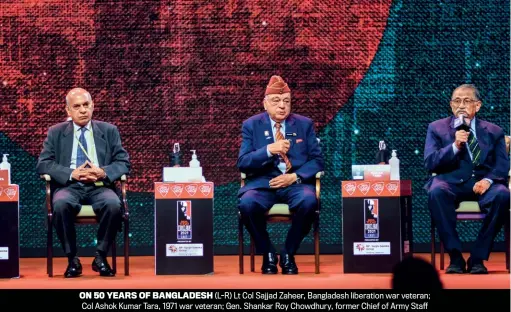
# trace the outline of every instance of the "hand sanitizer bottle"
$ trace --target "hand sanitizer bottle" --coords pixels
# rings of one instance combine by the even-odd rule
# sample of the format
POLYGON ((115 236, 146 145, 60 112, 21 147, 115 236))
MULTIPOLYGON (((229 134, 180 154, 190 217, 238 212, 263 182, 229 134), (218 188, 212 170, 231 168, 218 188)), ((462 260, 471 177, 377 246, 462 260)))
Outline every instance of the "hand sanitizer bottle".
POLYGON ((200 167, 200 163, 197 159, 196 150, 192 150, 190 151, 194 153, 192 155, 192 159, 189 163, 189 166, 192 167, 200 167))
POLYGON ((0 169, 6 169, 8 172, 8 183, 10 186, 11 182, 11 166, 7 159, 7 156, 10 154, 3 154, 3 158, 1 163, 0 164, 0 169))
POLYGON ((399 166, 400 162, 398 158, 397 157, 396 150, 392 150, 392 152, 391 157, 389 161, 390 167, 390 180, 400 180, 400 170, 399 166))

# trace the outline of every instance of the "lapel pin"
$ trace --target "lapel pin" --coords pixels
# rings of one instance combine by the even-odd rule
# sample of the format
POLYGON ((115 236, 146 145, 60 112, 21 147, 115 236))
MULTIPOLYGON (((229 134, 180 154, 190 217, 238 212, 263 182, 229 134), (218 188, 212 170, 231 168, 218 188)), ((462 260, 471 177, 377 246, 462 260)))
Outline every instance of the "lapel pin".
POLYGON ((264 134, 265 136, 269 136, 269 131, 265 131, 264 134))

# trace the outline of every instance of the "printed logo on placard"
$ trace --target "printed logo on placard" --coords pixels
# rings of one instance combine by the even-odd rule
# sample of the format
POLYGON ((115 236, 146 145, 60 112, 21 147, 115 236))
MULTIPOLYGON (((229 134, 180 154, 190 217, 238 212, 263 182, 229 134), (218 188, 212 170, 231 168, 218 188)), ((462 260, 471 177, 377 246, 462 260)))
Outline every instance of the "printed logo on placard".
POLYGON ((363 251, 365 248, 363 244, 359 243, 357 244, 356 245, 356 249, 360 251, 363 251))
POLYGON ((177 201, 177 240, 192 240, 192 201, 177 201))
POLYGON ((211 185, 207 184, 204 184, 200 186, 200 190, 201 192, 204 196, 208 196, 211 192, 212 188, 211 185))
POLYGON ((374 183, 372 187, 375 192, 379 195, 381 194, 384 189, 384 183, 382 182, 377 182, 379 183, 374 183))
POLYGON ((362 183, 358 185, 358 189, 365 195, 367 194, 370 189, 370 183, 365 182, 367 183, 362 183))
POLYGON ((175 245, 170 245, 168 248, 168 250, 172 253, 178 252, 176 251, 178 250, 177 247, 175 245))
POLYGON ((346 183, 344 187, 346 191, 349 195, 351 195, 355 192, 356 188, 356 184, 354 183, 346 183))
POLYGON ((172 192, 178 197, 180 197, 183 191, 183 186, 181 185, 173 185, 171 188, 172 192))
POLYGON ((394 195, 398 189, 398 184, 393 182, 386 184, 386 187, 390 193, 394 195))
POLYGON ((5 194, 10 198, 8 199, 13 199, 16 195, 16 189, 14 188, 8 188, 5 190, 5 194))
POLYGON ((185 186, 185 189, 189 195, 194 196, 197 191, 197 185, 192 184, 185 186))
POLYGON ((166 184, 161 184, 163 185, 159 185, 157 189, 160 194, 164 197, 168 194, 169 190, 169 186, 166 184))
POLYGON ((364 239, 375 239, 379 238, 379 203, 378 199, 364 199, 364 239))

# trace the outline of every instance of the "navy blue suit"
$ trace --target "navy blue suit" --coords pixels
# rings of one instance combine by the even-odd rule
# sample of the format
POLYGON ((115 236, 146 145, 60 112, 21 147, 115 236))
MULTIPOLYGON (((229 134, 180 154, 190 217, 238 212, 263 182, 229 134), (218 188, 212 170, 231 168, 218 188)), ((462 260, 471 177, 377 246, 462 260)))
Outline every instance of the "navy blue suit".
POLYGON ((509 214, 510 200, 509 190, 507 186, 510 165, 509 156, 506 150, 504 133, 501 128, 491 123, 475 118, 476 135, 481 151, 479 161, 480 165, 474 166, 467 148, 463 148, 455 154, 452 144, 455 140, 454 117, 448 117, 431 123, 428 128, 425 146, 424 157, 425 168, 432 174, 436 172, 436 176, 431 177, 426 186, 428 193, 428 205, 442 241, 448 253, 456 250, 461 252, 461 242, 456 231, 456 215, 455 210, 460 202, 468 200, 478 201, 481 209, 487 214, 470 256, 478 260, 487 260, 495 237, 504 223, 505 219, 509 214), (478 195, 473 192, 473 187, 475 183, 485 178, 494 181, 489 189, 482 195, 478 195))
POLYGON ((288 173, 295 173, 301 178, 302 184, 293 184, 285 188, 271 189, 268 181, 282 174, 278 167, 280 161, 277 155, 268 156, 267 146, 275 142, 269 115, 265 112, 254 116, 244 121, 242 127, 242 141, 237 164, 240 171, 247 174, 245 185, 238 191, 239 201, 239 209, 243 217, 244 223, 254 239, 257 251, 262 253, 275 252, 268 235, 264 215, 276 202, 287 203, 294 214, 292 224, 287 236, 284 253, 295 254, 303 238, 309 233, 314 217, 314 210, 317 205, 314 186, 316 173, 323 171, 324 165, 323 156, 316 137, 312 120, 306 117, 291 113, 285 121, 285 139, 291 140, 291 145, 287 155, 292 167, 288 173))

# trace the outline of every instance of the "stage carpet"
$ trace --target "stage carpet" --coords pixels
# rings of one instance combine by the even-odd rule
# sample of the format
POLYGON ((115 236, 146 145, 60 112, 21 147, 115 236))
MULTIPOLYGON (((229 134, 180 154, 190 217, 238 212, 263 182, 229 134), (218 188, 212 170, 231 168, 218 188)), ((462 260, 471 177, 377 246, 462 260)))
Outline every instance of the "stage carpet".
MULTIPOLYGON (((249 257, 245 257, 245 274, 240 275, 238 271, 238 256, 216 256, 214 266, 215 270, 214 274, 198 276, 188 275, 175 275, 155 276, 154 267, 154 257, 150 256, 136 257, 130 257, 130 276, 123 276, 123 257, 118 258, 118 273, 116 277, 110 278, 101 277, 91 269, 92 258, 85 257, 81 259, 83 267, 83 276, 72 279, 66 279, 62 276, 68 260, 62 258, 54 258, 54 278, 46 276, 46 258, 21 258, 21 277, 14 279, 0 279, 0 288, 26 288, 45 289, 52 288, 67 289, 71 288, 76 289, 389 289, 391 285, 391 274, 343 274, 342 255, 321 255, 321 274, 314 274, 314 255, 300 255, 295 258, 301 274, 291 276, 275 275, 264 275, 260 274, 261 258, 256 256, 256 272, 252 273, 249 269, 249 257)), ((486 275, 448 275, 441 271, 441 278, 445 288, 458 289, 479 289, 483 288, 496 289, 510 289, 510 276, 505 267, 505 253, 492 253, 490 260, 486 264, 490 274, 486 275)), ((429 254, 415 255, 429 260, 429 254)), ((436 263, 439 268, 439 256, 436 263)), ((445 263, 448 265, 448 255, 445 263)), ((469 258, 467 253, 464 258, 469 258)))

